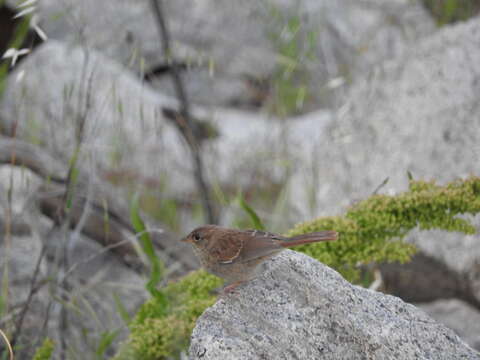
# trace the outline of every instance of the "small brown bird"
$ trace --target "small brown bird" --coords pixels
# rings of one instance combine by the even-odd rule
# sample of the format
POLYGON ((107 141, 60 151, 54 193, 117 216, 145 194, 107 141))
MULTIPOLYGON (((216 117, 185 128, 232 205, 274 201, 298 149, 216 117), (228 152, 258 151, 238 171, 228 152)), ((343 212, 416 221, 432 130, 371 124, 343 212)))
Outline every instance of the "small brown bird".
POLYGON ((322 231, 295 236, 290 238, 259 230, 236 230, 213 225, 205 225, 194 230, 186 237, 182 241, 191 243, 195 252, 204 268, 211 273, 225 279, 229 285, 223 291, 230 292, 239 285, 255 277, 259 265, 270 258, 287 248, 299 245, 323 241, 337 240, 337 231, 322 231))

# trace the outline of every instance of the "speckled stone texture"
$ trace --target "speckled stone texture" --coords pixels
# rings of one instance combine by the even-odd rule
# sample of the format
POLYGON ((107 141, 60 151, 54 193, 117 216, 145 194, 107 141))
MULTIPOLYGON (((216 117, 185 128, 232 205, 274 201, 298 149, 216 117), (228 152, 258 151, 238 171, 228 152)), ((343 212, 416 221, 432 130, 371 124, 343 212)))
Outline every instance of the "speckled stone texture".
POLYGON ((395 297, 351 285, 332 269, 305 255, 288 250, 265 264, 265 273, 253 281, 238 288, 236 292, 220 299, 199 318, 191 338, 190 359, 382 359, 436 359, 480 359, 480 354, 469 347, 450 330, 436 322, 415 307, 395 297))

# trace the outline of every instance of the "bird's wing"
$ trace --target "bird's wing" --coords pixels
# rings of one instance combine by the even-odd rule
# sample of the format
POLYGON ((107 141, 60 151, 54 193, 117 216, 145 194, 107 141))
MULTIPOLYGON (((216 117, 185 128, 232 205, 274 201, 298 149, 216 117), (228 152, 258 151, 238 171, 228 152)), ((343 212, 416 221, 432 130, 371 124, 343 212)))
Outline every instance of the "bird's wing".
POLYGON ((218 262, 222 263, 227 264, 231 263, 237 259, 243 247, 245 238, 242 236, 231 236, 231 234, 222 234, 214 239, 211 244, 209 248, 210 255, 214 257, 218 262))
POLYGON ((244 230, 245 238, 244 243, 240 253, 238 257, 240 261, 244 262, 259 258, 266 256, 273 255, 284 248, 278 244, 281 242, 289 240, 287 238, 273 233, 257 230, 244 230))
POLYGON ((261 230, 249 229, 248 230, 244 230, 243 233, 250 235, 250 236, 258 239, 259 238, 269 238, 278 240, 282 241, 286 241, 289 239, 288 238, 277 234, 261 230))

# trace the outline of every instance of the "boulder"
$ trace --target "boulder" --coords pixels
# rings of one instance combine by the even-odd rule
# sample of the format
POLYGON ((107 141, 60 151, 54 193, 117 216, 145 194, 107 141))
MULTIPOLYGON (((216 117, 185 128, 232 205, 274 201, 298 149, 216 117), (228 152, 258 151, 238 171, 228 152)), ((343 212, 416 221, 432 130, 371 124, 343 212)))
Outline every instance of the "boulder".
POLYGON ((302 254, 288 250, 264 264, 264 273, 258 278, 237 288, 236 292, 222 298, 213 306, 207 309, 198 320, 191 339, 190 355, 191 359, 344 359, 468 359, 480 359, 480 354, 467 345, 451 330, 436 322, 414 306, 403 302, 398 298, 355 286, 344 280, 338 273, 315 260, 302 254))
POLYGON ((19 315, 23 310, 32 286, 33 275, 37 275, 32 300, 25 315, 20 339, 16 339, 19 346, 16 354, 16 358, 32 358, 37 346, 37 342, 48 336, 58 345, 64 339, 68 344, 71 351, 82 353, 85 358, 94 358, 96 349, 92 344, 97 342, 108 331, 117 331, 112 343, 107 347, 109 351, 127 336, 126 326, 121 316, 122 310, 131 315, 150 297, 145 288, 145 277, 129 268, 115 255, 106 251, 104 247, 79 233, 55 227, 51 220, 41 214, 34 205, 34 198, 47 195, 38 191, 41 180, 27 169, 2 165, 0 169, 0 189, 4 195, 10 189, 12 196, 11 211, 15 226, 6 226, 9 219, 6 215, 9 202, 0 195, 0 277, 8 280, 8 297, 4 298, 5 324, 13 331, 19 322, 19 315), (67 304, 68 324, 63 327, 60 313, 61 303, 63 298, 67 304), (61 267, 66 252, 68 257, 66 268, 61 267), (42 259, 37 271, 36 265, 41 255, 42 259), (65 282, 60 283, 67 271, 65 282))
POLYGON ((448 300, 438 300, 431 303, 418 304, 416 305, 434 319, 453 330, 473 348, 480 351, 480 314, 479 310, 460 300, 454 299, 450 299, 448 300))
MULTIPOLYGON (((51 40, 38 48, 11 73, 0 108, 0 127, 8 133, 15 131, 18 138, 41 145, 51 154, 68 163, 76 145, 76 131, 80 121, 86 121, 79 163, 85 168, 95 169, 99 177, 130 186, 128 190, 149 188, 162 199, 179 198, 191 203, 192 193, 196 192, 189 152, 174 126, 163 117, 162 110, 176 108, 177 104, 174 99, 154 90, 147 84, 143 83, 120 64, 94 50, 68 46, 61 42, 51 40), (26 74, 21 81, 17 80, 20 73, 26 74)), ((302 189, 309 184, 310 168, 315 168, 317 161, 315 154, 322 143, 323 130, 331 120, 331 112, 321 110, 285 121, 265 114, 224 108, 209 109, 195 106, 192 110, 196 117, 207 119, 219 132, 219 137, 203 144, 204 161, 210 183, 222 184, 226 189, 247 188, 267 188, 274 184, 284 184, 290 173, 300 177, 302 189)), ((291 213, 287 210, 281 217, 282 223, 299 221, 298 213, 291 213)), ((119 196, 126 196, 120 189, 119 196)))
MULTIPOLYGON (((322 205, 321 214, 330 214, 341 211, 353 202, 368 197, 388 177, 388 183, 380 189, 380 193, 393 194, 406 190, 408 186, 407 170, 417 179, 435 180, 442 183, 473 174, 480 175, 480 127, 477 122, 480 115, 478 96, 480 89, 480 22, 478 17, 467 22, 445 27, 434 34, 421 40, 404 56, 385 63, 372 72, 369 76, 353 85, 345 102, 325 131, 326 143, 317 150, 324 164, 328 164, 328 171, 319 174, 322 180, 317 192, 317 202, 322 205)), ((457 297, 480 309, 480 274, 478 263, 480 252, 480 236, 433 231, 412 232, 408 240, 417 245, 424 255, 415 258, 413 264, 385 266, 388 290, 408 301, 421 302, 444 298, 457 297), (438 274, 444 274, 439 287, 438 274)), ((300 185, 292 187, 300 204, 304 204, 308 198, 300 185)), ((480 217, 476 216, 473 221, 479 229, 480 217)))
POLYGON ((476 216, 471 220, 477 229, 477 234, 471 235, 465 235, 457 233, 450 233, 438 230, 420 231, 413 231, 407 240, 416 245, 420 252, 413 257, 411 262, 404 264, 382 264, 380 268, 386 291, 397 296, 409 302, 426 302, 441 299, 460 299, 480 311, 480 269, 478 260, 480 256, 480 237, 478 233, 480 226, 480 216, 476 216))
MULTIPOLYGON (((308 85, 315 100, 312 105, 314 109, 331 96, 327 81, 338 76, 350 78, 363 74, 372 64, 402 54, 412 42, 434 31, 434 23, 419 1, 397 0, 386 3, 376 0, 359 1, 351 0, 285 0, 263 1, 249 0, 238 2, 208 0, 194 1, 165 1, 165 15, 171 32, 172 46, 176 59, 189 67, 186 78, 188 92, 194 102, 209 105, 254 104, 259 93, 248 79, 259 80, 274 77, 278 62, 287 57, 294 57, 289 61, 299 61, 304 82, 308 85), (296 54, 284 50, 287 43, 297 47, 296 54)), ((156 22, 149 0, 96 1, 92 0, 46 0, 38 2, 37 10, 43 28, 50 38, 97 49, 109 57, 131 68, 141 76, 145 73, 156 74, 156 86, 173 94, 168 77, 164 76, 168 65, 161 48, 156 22)), ((16 0, 8 0, 9 5, 15 6, 16 0)))
MULTIPOLYGON (((316 193, 323 213, 331 214, 342 209, 354 201, 368 197, 388 177, 388 182, 379 193, 394 193, 406 190, 408 185, 407 170, 417 179, 433 179, 444 182, 472 174, 480 174, 479 148, 480 130, 478 123, 480 108, 478 100, 480 65, 480 22, 477 17, 467 22, 445 27, 429 37, 420 40, 404 55, 375 68, 368 76, 354 84, 345 101, 326 130, 326 141, 319 147, 317 155, 329 170, 321 173, 321 185, 316 193)), ((306 199, 301 187, 293 187, 299 190, 296 197, 302 205, 306 199)))
MULTIPOLYGON (((0 127, 8 134, 16 130, 16 136, 26 141, 40 144, 51 154, 68 163, 78 142, 77 131, 83 122, 82 146, 78 162, 86 168, 104 171, 114 182, 123 175, 133 176, 134 183, 139 184, 151 181, 160 183, 163 171, 167 168, 172 176, 177 172, 185 171, 184 160, 188 155, 174 127, 162 115, 162 108, 173 108, 177 105, 175 100, 156 92, 136 78, 120 64, 94 50, 69 46, 63 43, 51 40, 36 49, 9 77, 6 91, 2 99, 0 110, 0 127), (25 76, 20 82, 17 75, 23 72, 25 76), (141 178, 134 178, 139 173, 141 178)), ((179 188, 185 188, 183 180, 190 184, 189 177, 179 176, 176 183, 179 188)))

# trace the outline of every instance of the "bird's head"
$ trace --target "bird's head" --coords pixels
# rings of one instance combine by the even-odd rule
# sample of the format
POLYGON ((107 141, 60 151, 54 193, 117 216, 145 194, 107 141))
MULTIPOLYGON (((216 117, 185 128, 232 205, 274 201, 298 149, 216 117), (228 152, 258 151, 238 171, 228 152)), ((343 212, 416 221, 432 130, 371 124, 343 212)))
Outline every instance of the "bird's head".
POLYGON ((208 245, 209 241, 212 237, 213 233, 221 228, 215 225, 205 225, 195 229, 189 233, 189 234, 180 241, 189 243, 198 248, 204 248, 208 245))

